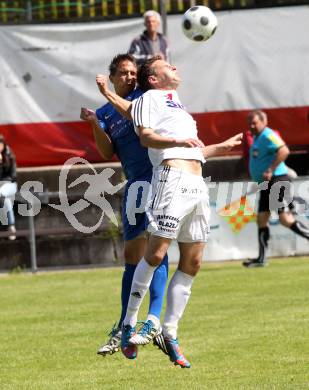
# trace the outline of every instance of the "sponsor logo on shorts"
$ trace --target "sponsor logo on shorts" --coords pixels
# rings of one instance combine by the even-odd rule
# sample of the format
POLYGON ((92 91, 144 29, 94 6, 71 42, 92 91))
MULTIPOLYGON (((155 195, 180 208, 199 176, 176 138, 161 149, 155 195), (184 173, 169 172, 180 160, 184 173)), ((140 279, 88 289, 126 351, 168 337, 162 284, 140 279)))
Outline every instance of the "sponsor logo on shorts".
POLYGON ((177 227, 178 223, 169 222, 165 222, 161 220, 159 220, 158 223, 158 225, 162 227, 166 227, 175 229, 177 227))
POLYGON ((157 222, 159 230, 167 231, 168 232, 172 232, 177 228, 179 223, 179 219, 175 217, 167 215, 158 215, 157 218, 157 222))
POLYGON ((196 194, 201 194, 203 191, 199 188, 188 188, 182 187, 181 189, 181 193, 183 194, 187 194, 191 195, 196 194))
POLYGON ((163 219, 171 220, 172 221, 176 221, 178 224, 180 220, 178 220, 180 219, 172 216, 166 215, 158 215, 157 218, 158 220, 163 219))

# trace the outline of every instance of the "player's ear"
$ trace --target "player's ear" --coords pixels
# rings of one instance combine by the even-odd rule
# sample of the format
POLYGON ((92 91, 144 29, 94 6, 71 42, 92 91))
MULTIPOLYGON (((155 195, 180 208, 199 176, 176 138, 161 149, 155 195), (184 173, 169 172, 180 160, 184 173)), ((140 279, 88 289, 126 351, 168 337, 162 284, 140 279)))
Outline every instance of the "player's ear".
POLYGON ((112 84, 114 84, 113 79, 114 79, 112 75, 109 75, 109 79, 112 84))
POLYGON ((155 75, 150 75, 148 78, 148 80, 149 84, 153 85, 157 83, 157 79, 155 75))

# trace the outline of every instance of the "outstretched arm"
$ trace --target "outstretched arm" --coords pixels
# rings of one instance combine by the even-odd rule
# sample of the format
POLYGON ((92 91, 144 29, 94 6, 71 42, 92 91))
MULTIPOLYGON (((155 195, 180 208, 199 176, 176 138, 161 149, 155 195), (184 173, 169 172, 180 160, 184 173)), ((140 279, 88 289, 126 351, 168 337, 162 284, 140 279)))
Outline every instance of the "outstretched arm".
POLYGON ((101 155, 104 159, 109 160, 113 156, 114 152, 113 146, 111 140, 107 134, 103 131, 100 126, 95 112, 87 108, 82 107, 81 109, 80 118, 86 121, 91 124, 96 144, 98 150, 101 155))
POLYGON ((108 77, 105 75, 97 74, 96 79, 97 85, 100 91, 103 95, 114 107, 120 114, 130 120, 132 120, 131 113, 131 102, 128 101, 119 96, 108 88, 108 77))
POLYGON ((153 129, 149 128, 142 127, 138 127, 139 131, 140 141, 143 146, 158 149, 170 148, 175 147, 204 147, 204 144, 200 140, 191 138, 183 139, 176 139, 171 137, 167 137, 161 136, 155 133, 153 129))
POLYGON ((216 156, 221 155, 226 153, 235 147, 241 144, 242 142, 243 135, 244 134, 240 133, 232 137, 221 143, 207 146, 202 149, 204 157, 207 158, 216 156))

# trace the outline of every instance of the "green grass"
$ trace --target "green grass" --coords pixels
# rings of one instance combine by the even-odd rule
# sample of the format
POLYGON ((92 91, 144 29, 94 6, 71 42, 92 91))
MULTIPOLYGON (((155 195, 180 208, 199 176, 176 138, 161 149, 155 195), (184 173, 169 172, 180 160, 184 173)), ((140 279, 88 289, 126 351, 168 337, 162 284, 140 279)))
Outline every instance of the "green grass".
MULTIPOLYGON (((181 345, 192 366, 188 371, 172 365, 164 354, 152 346, 140 348, 138 359, 134 361, 126 360, 120 353, 104 358, 96 355, 96 349, 106 338, 105 332, 119 316, 119 302, 122 269, 104 269, 81 271, 51 272, 34 275, 29 274, 5 275, 0 277, 0 389, 37 390, 123 389, 127 390, 174 389, 180 390, 225 389, 309 389, 309 258, 291 258, 283 260, 272 260, 269 267, 261 269, 243 269, 239 262, 207 264, 203 267, 194 284, 190 301, 180 325, 179 334, 181 345)), ((145 315, 145 304, 140 316, 145 315)))

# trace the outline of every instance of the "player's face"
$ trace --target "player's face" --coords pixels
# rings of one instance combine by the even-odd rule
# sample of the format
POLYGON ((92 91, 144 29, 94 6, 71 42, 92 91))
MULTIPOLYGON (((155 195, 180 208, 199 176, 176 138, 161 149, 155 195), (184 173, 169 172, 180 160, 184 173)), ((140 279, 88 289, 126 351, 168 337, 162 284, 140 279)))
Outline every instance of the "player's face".
POLYGON ((114 87, 117 94, 123 97, 129 93, 135 88, 137 71, 135 64, 130 61, 126 60, 120 63, 114 76, 110 76, 111 81, 114 85, 114 87))
POLYGON ((258 115, 255 115, 254 117, 250 119, 248 123, 249 123, 250 131, 255 135, 260 133, 264 130, 265 126, 265 121, 261 119, 258 115))
POLYGON ((159 20, 154 16, 148 16, 145 21, 145 25, 147 30, 149 34, 156 32, 157 32, 160 24, 159 20))
POLYGON ((181 80, 176 68, 176 67, 163 60, 158 60, 153 63, 152 67, 154 71, 154 76, 150 76, 154 79, 152 84, 155 89, 176 89, 178 86, 181 80))

